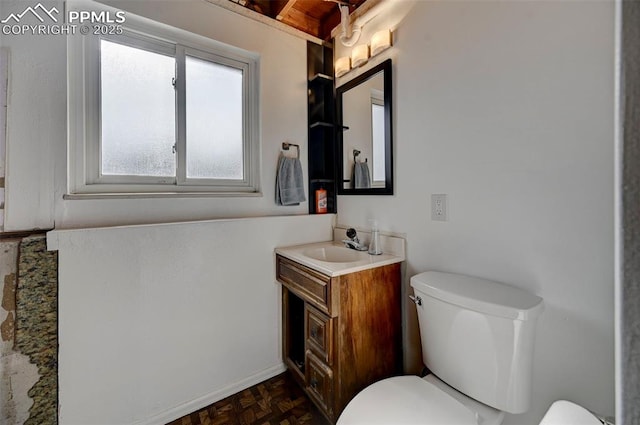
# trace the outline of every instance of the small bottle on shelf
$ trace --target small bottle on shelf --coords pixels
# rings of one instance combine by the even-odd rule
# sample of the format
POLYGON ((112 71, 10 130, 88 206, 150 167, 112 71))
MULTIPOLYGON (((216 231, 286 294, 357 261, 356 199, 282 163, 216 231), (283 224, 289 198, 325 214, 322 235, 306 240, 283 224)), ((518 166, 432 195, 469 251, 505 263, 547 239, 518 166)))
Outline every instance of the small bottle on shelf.
POLYGON ((320 214, 323 213, 327 213, 328 209, 327 208, 327 190, 322 187, 321 187, 315 191, 315 193, 316 213, 320 214))

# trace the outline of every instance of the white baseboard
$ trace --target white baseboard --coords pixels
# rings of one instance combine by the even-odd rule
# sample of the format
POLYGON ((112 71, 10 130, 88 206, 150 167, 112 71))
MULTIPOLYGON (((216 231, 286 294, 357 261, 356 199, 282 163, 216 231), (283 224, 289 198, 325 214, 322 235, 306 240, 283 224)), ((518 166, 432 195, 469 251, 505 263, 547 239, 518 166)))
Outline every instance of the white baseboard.
POLYGON ((152 425, 165 424, 209 405, 275 376, 285 371, 287 367, 282 363, 261 371, 250 376, 225 387, 195 399, 169 409, 154 416, 137 421, 132 425, 152 425))

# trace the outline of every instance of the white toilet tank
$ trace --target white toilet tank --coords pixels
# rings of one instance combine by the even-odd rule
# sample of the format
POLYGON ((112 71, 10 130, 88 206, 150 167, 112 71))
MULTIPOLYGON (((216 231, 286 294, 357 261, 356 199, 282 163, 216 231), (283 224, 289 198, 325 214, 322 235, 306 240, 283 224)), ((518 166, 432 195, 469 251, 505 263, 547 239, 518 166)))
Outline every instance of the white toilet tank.
POLYGON ((416 303, 419 323, 424 364, 439 378, 461 392, 483 403, 503 411, 516 414, 526 412, 530 406, 532 379, 532 362, 536 320, 543 308, 542 299, 523 290, 504 284, 467 276, 437 272, 424 272, 411 278, 411 285, 421 301, 416 303))

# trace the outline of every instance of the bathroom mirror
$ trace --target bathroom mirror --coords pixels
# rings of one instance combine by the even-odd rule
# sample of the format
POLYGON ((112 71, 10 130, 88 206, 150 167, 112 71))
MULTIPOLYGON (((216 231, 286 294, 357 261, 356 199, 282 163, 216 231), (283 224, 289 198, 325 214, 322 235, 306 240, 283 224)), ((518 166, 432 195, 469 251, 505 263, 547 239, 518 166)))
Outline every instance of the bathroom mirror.
POLYGON ((391 60, 390 58, 336 89, 338 158, 338 194, 345 195, 393 195, 392 145, 392 118, 391 60))

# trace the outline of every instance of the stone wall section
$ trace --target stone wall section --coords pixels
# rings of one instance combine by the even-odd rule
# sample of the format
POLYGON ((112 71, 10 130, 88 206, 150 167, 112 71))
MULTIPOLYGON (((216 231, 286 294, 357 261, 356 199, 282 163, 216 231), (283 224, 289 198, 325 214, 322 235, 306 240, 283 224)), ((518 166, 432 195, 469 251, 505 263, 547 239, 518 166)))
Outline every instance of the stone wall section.
POLYGON ((57 424, 57 253, 46 251, 46 240, 44 236, 33 236, 22 239, 0 240, 0 425, 57 424))

